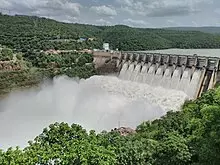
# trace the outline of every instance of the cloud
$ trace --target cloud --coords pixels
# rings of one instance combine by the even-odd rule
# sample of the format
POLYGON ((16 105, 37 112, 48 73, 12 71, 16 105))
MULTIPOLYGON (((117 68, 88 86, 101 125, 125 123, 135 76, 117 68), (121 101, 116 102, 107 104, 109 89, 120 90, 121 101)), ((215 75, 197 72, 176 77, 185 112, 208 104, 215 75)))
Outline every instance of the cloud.
POLYGON ((131 6, 132 6, 134 1, 132 0, 116 0, 117 3, 122 5, 131 6))
POLYGON ((117 15, 117 11, 112 7, 107 6, 103 5, 104 6, 93 6, 90 8, 91 10, 92 11, 98 14, 98 15, 105 16, 116 16, 117 15))
POLYGON ((101 19, 96 20, 96 23, 100 25, 111 25, 111 22, 101 18, 101 19))
POLYGON ((168 25, 169 24, 171 24, 175 23, 175 21, 171 19, 167 20, 168 25))
POLYGON ((132 15, 138 15, 152 17, 158 17, 177 16, 188 15, 194 13, 196 13, 200 11, 199 6, 201 4, 212 4, 212 0, 211 2, 207 0, 193 0, 195 1, 187 0, 149 0, 145 1, 133 0, 116 0, 116 4, 117 3, 121 5, 121 9, 122 11, 126 11, 132 15))
POLYGON ((198 23, 196 21, 192 21, 192 23, 194 27, 198 27, 198 23))
POLYGON ((220 15, 220 8, 216 9, 213 11, 219 15, 220 15))
POLYGON ((150 24, 145 21, 141 20, 134 20, 130 18, 127 19, 123 20, 124 23, 130 26, 132 26, 137 27, 135 26, 140 27, 145 27, 150 24))
POLYGON ((189 14, 198 12, 198 10, 196 10, 192 9, 187 6, 168 6, 166 7, 162 8, 164 9, 158 8, 152 9, 151 12, 150 12, 146 14, 150 17, 160 17, 175 16, 180 16, 187 15, 189 14))
POLYGON ((1 7, 11 11, 12 13, 19 14, 35 15, 40 16, 51 17, 56 19, 56 18, 65 20, 66 19, 71 19, 80 16, 80 10, 82 7, 79 3, 75 3, 69 0, 18 0, 20 1, 14 0, 3 0, 1 7))
MULTIPOLYGON (((0 8, 0 12, 8 14, 16 14, 33 15, 46 17, 54 19, 60 21, 69 23, 74 22, 90 24, 110 24, 112 25, 117 24, 128 23, 132 26, 151 27, 161 27, 168 25, 167 20, 173 20, 179 23, 183 26, 193 26, 192 20, 196 20, 199 26, 208 26, 206 25, 215 26, 217 21, 219 23, 219 13, 220 0, 1 0, 0 8), (143 21, 149 23, 149 25, 145 25, 143 21), (126 20, 129 22, 124 22, 126 20), (128 20, 130 19, 134 21, 128 20)), ((178 26, 173 23, 172 26, 178 26)))

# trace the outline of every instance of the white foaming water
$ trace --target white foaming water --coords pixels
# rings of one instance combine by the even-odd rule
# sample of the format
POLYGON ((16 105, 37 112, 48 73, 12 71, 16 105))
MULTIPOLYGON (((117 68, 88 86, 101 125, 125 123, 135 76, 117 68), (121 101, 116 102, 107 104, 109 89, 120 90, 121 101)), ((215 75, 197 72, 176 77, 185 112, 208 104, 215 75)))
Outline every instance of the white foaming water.
POLYGON ((156 64, 146 64, 142 65, 141 63, 135 65, 135 63, 127 63, 123 64, 122 69, 119 75, 120 78, 126 80, 149 84, 150 86, 159 87, 181 91, 185 93, 190 97, 188 98, 195 99, 197 96, 198 92, 202 78, 202 76, 205 70, 195 69, 191 68, 175 67, 177 68, 172 67, 164 68, 166 66, 159 66, 156 64))
POLYGON ((23 147, 27 145, 27 141, 32 139, 36 136, 41 133, 43 128, 54 122, 66 122, 70 124, 77 123, 88 129, 95 129, 96 131, 107 130, 120 126, 126 126, 134 128, 143 121, 150 120, 161 117, 163 115, 169 110, 177 110, 187 97, 183 92, 172 90, 168 90, 158 87, 150 87, 150 85, 121 80, 116 77, 94 76, 89 79, 81 80, 78 84, 75 80, 63 77, 54 79, 53 83, 49 83, 42 85, 40 90, 29 90, 10 94, 8 98, 4 99, 0 105, 0 147, 5 149, 11 146, 19 146, 23 147))
POLYGON ((162 78, 163 78, 163 66, 161 66, 157 69, 156 73, 153 78, 151 85, 154 86, 160 86, 162 78))
POLYGON ((170 88, 174 89, 178 89, 178 85, 180 81, 181 75, 181 67, 179 67, 175 69, 173 73, 173 75, 171 81, 170 88))
POLYGON ((169 67, 165 70, 164 75, 161 80, 161 86, 163 83, 163 87, 169 89, 171 84, 171 79, 172 67, 169 67))
MULTIPOLYGON (((146 77, 149 67, 147 64, 144 64, 141 71, 139 75, 140 75, 138 82, 145 82, 146 77)), ((120 73, 121 75, 121 72, 120 73)))
POLYGON ((121 69, 120 73, 119 78, 121 78, 125 79, 127 77, 125 76, 128 69, 129 64, 127 62, 125 63, 124 64, 121 69), (123 76, 123 77, 122 78, 122 76, 123 76))

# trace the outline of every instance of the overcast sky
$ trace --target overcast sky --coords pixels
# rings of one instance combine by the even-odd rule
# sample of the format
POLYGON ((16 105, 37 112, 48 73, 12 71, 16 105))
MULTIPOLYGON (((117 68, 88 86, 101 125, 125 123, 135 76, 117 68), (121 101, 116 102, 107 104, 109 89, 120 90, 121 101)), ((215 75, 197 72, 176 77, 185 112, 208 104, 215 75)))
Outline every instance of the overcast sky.
POLYGON ((0 0, 0 12, 4 13, 17 14, 34 15, 48 17, 59 21, 84 23, 91 24, 106 25, 123 24, 138 27, 156 27, 179 26, 220 26, 220 0, 0 0))

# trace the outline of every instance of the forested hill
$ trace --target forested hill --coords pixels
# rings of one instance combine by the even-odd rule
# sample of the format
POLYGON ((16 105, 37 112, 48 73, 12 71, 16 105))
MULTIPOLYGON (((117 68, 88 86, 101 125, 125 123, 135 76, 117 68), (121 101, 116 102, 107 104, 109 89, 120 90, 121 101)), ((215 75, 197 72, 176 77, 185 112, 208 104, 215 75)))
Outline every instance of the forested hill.
POLYGON ((163 28, 167 30, 171 30, 186 31, 198 31, 207 33, 216 34, 220 34, 220 27, 212 27, 206 26, 208 27, 173 27, 163 28))
POLYGON ((9 16, 0 14, 0 44, 4 45, 22 52, 28 56, 29 53, 35 51, 53 49, 70 49, 97 48, 101 48, 103 42, 109 42, 113 49, 118 48, 121 50, 144 50, 153 49, 176 48, 220 48, 220 36, 201 32, 191 31, 179 31, 160 29, 151 29, 133 28, 121 25, 111 26, 99 26, 76 24, 70 24, 58 22, 50 19, 28 16, 9 16), (84 42, 77 42, 80 37, 92 39, 84 42))

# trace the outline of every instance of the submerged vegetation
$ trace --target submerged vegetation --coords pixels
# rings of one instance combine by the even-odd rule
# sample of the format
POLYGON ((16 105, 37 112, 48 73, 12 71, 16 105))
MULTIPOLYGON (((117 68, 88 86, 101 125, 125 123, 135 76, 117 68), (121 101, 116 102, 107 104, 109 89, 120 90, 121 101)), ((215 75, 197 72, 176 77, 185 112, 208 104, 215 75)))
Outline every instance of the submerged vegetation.
POLYGON ((33 140, 35 141, 29 141, 29 145, 24 149, 14 148, 10 148, 6 151, 0 151, 0 164, 4 165, 13 164, 26 164, 30 165, 41 164, 60 164, 67 165, 71 164, 94 165, 116 165, 130 165, 134 164, 143 165, 218 165, 220 161, 220 152, 219 148, 220 142, 220 134, 219 130, 220 124, 220 88, 205 93, 201 98, 194 101, 190 101, 184 104, 181 112, 168 112, 166 116, 151 122, 145 122, 136 127, 136 131, 124 137, 115 131, 108 132, 96 133, 93 131, 88 132, 80 126, 75 124, 70 126, 65 123, 55 123, 44 129, 42 133, 33 140))

